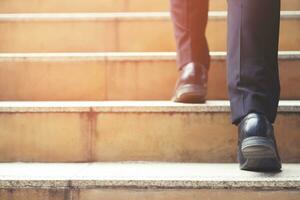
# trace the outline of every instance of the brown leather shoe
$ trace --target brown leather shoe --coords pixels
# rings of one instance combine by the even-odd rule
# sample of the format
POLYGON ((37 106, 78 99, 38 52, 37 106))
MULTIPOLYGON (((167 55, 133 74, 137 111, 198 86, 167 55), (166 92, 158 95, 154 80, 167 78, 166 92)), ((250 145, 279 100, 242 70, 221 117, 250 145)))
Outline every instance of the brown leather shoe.
POLYGON ((179 79, 178 79, 175 87, 175 91, 173 96, 172 101, 184 103, 204 103, 207 92, 207 88, 208 72, 207 68, 203 65, 195 63, 189 63, 183 67, 181 71, 179 79))

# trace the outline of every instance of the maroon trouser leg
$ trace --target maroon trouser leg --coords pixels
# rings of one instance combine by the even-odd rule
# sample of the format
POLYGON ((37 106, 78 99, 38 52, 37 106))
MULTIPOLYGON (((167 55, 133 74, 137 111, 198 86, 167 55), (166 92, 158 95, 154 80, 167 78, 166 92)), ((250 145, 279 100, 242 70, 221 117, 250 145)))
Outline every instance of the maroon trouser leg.
POLYGON ((205 35, 205 31, 207 23, 208 17, 208 0, 170 0, 171 6, 171 13, 173 21, 176 41, 177 49, 177 54, 178 68, 179 70, 185 65, 191 62, 196 62, 204 65, 209 68, 210 57, 209 56, 209 51, 207 41, 205 35))

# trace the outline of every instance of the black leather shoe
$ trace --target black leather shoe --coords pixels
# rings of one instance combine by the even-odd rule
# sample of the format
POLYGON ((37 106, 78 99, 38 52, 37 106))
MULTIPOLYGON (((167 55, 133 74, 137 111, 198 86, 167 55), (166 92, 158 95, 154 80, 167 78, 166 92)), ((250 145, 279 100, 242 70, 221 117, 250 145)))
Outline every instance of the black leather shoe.
POLYGON ((189 63, 182 68, 179 79, 178 79, 175 87, 175 91, 173 96, 172 101, 184 103, 204 103, 207 92, 208 71, 206 67, 200 64, 194 63, 189 63))
POLYGON ((278 153, 276 142, 274 134, 274 130, 272 125, 264 115, 255 113, 251 113, 244 117, 238 126, 238 132, 239 136, 238 141, 238 160, 240 164, 240 169, 244 170, 257 171, 280 171, 281 167, 281 162, 280 157, 278 153))

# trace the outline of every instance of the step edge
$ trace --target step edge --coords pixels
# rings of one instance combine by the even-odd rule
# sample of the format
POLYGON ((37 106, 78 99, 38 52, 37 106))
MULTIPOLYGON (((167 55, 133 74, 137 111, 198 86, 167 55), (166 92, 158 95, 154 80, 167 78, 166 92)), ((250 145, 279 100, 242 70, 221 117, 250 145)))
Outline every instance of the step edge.
MULTIPOLYGON (((105 20, 103 21, 134 20, 170 20, 170 16, 169 12, 107 12, 103 13, 18 13, 0 14, 0 22, 3 21, 7 22, 12 21, 75 21, 92 21, 97 20, 95 21, 100 21, 105 20)), ((227 18, 227 11, 209 11, 208 15, 210 20, 214 20, 223 19, 227 18)), ((281 19, 300 19, 300 11, 281 11, 281 19)))
POLYGON ((259 189, 264 190, 295 190, 299 191, 300 187, 300 181, 289 181, 291 180, 269 182, 265 181, 191 181, 187 180, 181 181, 154 181, 130 180, 126 181, 120 180, 109 180, 105 181, 97 180, 54 180, 48 180, 44 181, 40 180, 33 181, 25 180, 0 180, 0 189, 38 189, 36 188, 45 189, 103 189, 107 188, 114 189, 246 189, 255 190, 259 189))
MULTIPOLYGON (((76 61, 150 61, 155 60, 172 61, 176 60, 176 52, 87 52, 83 53, 81 52, 79 53, 0 53, 0 62, 15 61, 76 61)), ((284 60, 300 60, 300 51, 279 51, 278 54, 279 59, 284 60)), ((210 55, 213 60, 225 60, 227 55, 226 56, 226 52, 218 52, 210 52, 210 55)))
MULTIPOLYGON (((205 104, 189 104, 175 103, 168 101, 101 101, 97 102, 93 101, 78 102, 56 101, 57 102, 51 101, 40 102, 34 101, 26 101, 22 102, 12 101, 4 101, 0 102, 0 113, 67 113, 76 112, 83 113, 81 112, 102 113, 230 113, 230 108, 229 101, 209 101, 205 104)), ((283 113, 295 113, 299 114, 300 110, 300 101, 294 100, 283 100, 279 102, 278 112, 283 113)))
POLYGON ((202 189, 266 189, 272 190, 291 189, 300 189, 299 164, 283 164, 283 171, 278 173, 270 173, 248 172, 239 170, 238 163, 232 163, 227 164, 221 163, 216 164, 204 163, 178 163, 144 162, 121 162, 109 163, 75 163, 64 164, 52 163, 48 164, 42 163, 4 163, 0 164, 1 171, 0 180, 0 188, 4 189, 15 188, 50 188, 65 188, 69 189, 74 188, 80 189, 105 188, 128 188, 147 189, 151 188, 162 189, 202 189), (117 170, 127 173, 113 173, 117 170), (34 169, 34 173, 27 171, 29 169, 34 169), (64 170, 66 173, 61 174, 64 170), (50 173, 43 173, 46 171, 50 173))
POLYGON ((230 163, 226 164, 222 163, 215 164, 207 163, 189 163, 145 162, 121 162, 109 163, 71 163, 67 164, 47 163, 1 163, 0 188, 4 189, 15 188, 41 188, 45 189, 58 188, 63 188, 68 189, 75 188, 80 189, 105 188, 150 189, 148 188, 163 189, 256 189, 270 190, 300 189, 299 164, 283 164, 283 171, 279 173, 268 173, 248 172, 239 170, 238 163, 230 163), (34 173, 26 172, 28 168, 34 169, 34 173), (48 170, 48 174, 43 173, 48 170), (67 169, 66 173, 62 174, 67 169))

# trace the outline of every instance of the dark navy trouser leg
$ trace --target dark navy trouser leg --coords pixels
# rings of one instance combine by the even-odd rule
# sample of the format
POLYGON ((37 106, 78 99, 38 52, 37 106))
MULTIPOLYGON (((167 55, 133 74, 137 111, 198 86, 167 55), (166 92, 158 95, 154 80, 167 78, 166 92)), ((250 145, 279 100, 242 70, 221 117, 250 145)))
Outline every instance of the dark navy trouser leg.
POLYGON ((232 114, 232 122, 238 124, 241 118, 249 113, 253 112, 265 114, 269 120, 273 123, 276 117, 280 92, 280 84, 278 70, 278 44, 280 16, 280 0, 228 0, 228 75, 228 85, 232 114))

